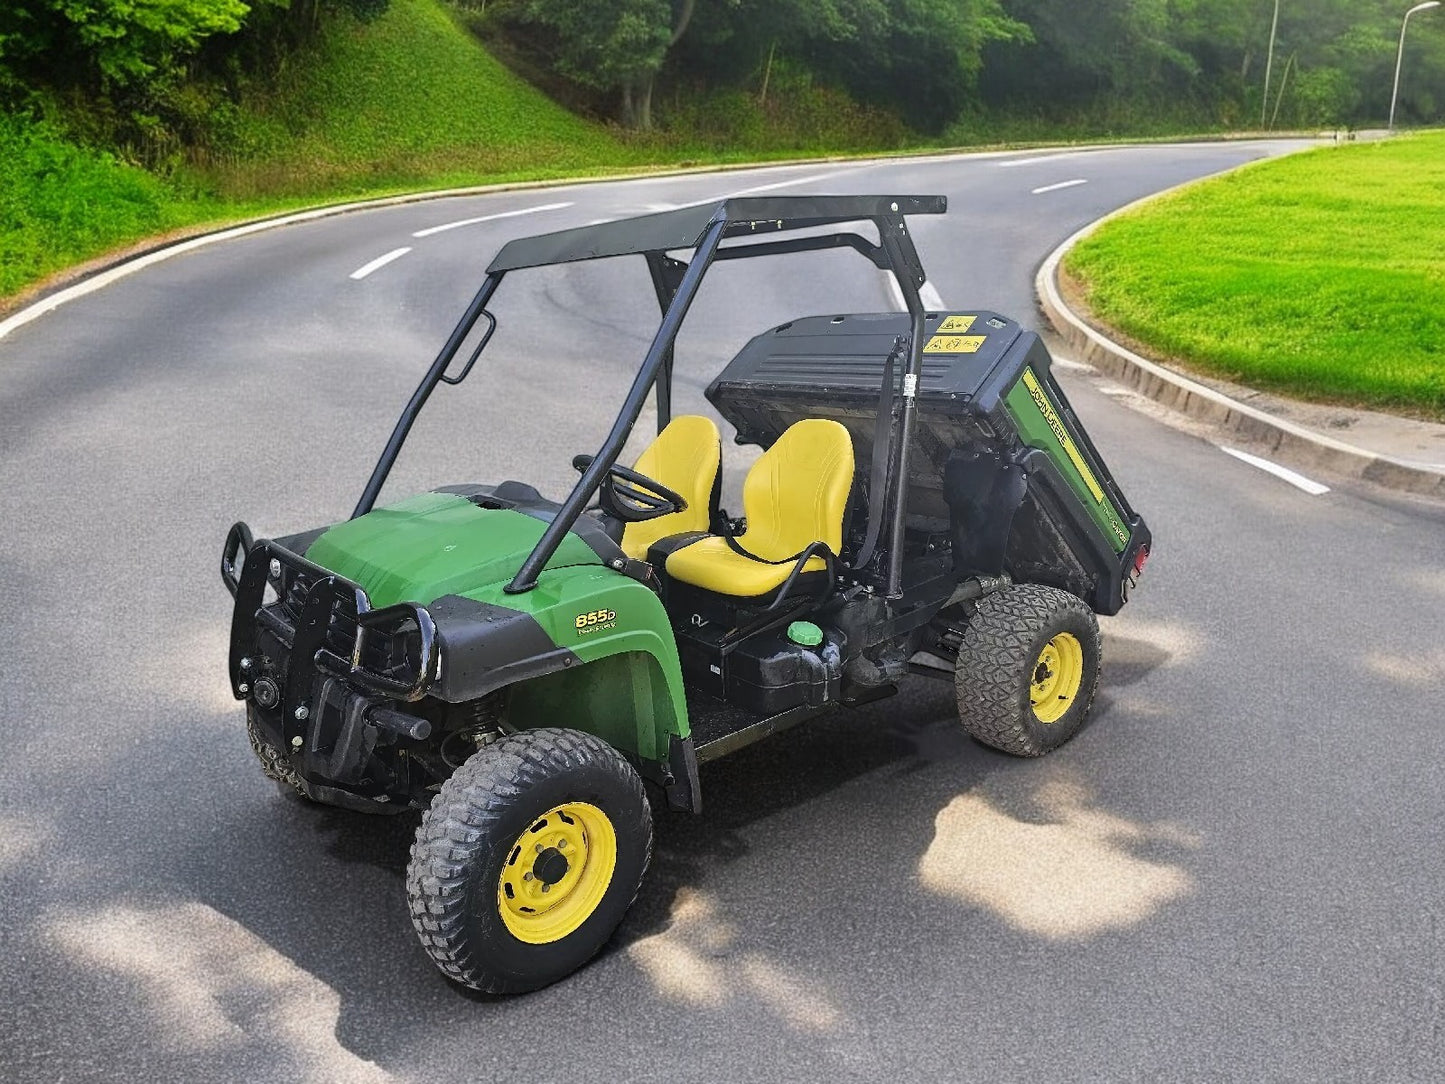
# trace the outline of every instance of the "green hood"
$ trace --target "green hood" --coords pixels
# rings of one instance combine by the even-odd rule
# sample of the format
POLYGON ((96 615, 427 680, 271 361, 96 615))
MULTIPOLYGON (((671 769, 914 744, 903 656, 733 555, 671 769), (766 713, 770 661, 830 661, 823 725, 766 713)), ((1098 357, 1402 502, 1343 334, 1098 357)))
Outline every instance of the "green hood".
MULTIPOLYGON (((377 609, 403 601, 427 604, 444 595, 470 593, 482 587, 511 579, 548 526, 543 521, 516 511, 480 508, 465 497, 446 493, 424 493, 329 528, 307 549, 306 558, 361 585, 377 609)), ((568 533, 546 567, 602 564, 601 559, 580 537, 568 533)))

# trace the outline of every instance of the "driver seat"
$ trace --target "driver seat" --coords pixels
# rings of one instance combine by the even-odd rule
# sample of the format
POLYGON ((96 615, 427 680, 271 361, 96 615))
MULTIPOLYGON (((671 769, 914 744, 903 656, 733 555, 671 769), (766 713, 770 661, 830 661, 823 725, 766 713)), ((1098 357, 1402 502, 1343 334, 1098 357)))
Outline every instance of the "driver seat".
POLYGON ((636 461, 633 470, 673 490, 686 500, 686 509, 649 520, 626 524, 620 544, 625 554, 634 560, 645 560, 652 543, 668 536, 692 532, 707 532, 719 501, 721 465, 721 438, 716 424, 710 418, 694 415, 681 415, 673 418, 636 461))
MULTIPOLYGON (((744 481, 743 500, 747 531, 730 539, 712 535, 669 554, 665 568, 671 579, 734 598, 760 599, 781 587, 810 548, 821 543, 831 557, 841 553, 845 509, 854 478, 854 453, 848 429, 834 420, 806 419, 792 424, 754 464, 744 481)), ((826 572, 831 563, 822 556, 808 555, 799 573, 826 572)))

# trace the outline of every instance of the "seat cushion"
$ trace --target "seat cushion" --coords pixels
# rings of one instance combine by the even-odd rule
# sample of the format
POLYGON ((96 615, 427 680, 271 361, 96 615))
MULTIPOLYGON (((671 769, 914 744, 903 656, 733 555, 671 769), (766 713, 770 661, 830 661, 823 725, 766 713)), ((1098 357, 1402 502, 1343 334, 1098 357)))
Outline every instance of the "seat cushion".
MULTIPOLYGON (((666 568, 668 575, 683 582, 717 593, 740 598, 754 598, 768 594, 780 587, 796 563, 769 564, 750 559, 733 551, 721 537, 711 536, 675 551, 667 557, 666 568)), ((828 567, 821 557, 810 557, 803 572, 823 572, 828 567)))
POLYGON ((687 507, 683 511, 640 522, 626 524, 621 543, 624 552, 633 559, 644 560, 651 544, 665 536, 709 530, 720 470, 721 444, 718 428, 710 418, 694 415, 682 415, 672 419, 637 460, 632 469, 675 491, 687 501, 687 507))
MULTIPOLYGON (((843 516, 853 480, 854 460, 851 439, 845 426, 832 420, 808 419, 792 424, 752 467, 744 483, 743 494, 747 531, 735 540, 738 546, 759 560, 738 553, 721 537, 706 538, 668 556, 666 572, 674 579, 717 593, 753 599, 777 589, 792 571, 796 557, 817 541, 826 544, 835 555, 841 551, 843 516)), ((820 557, 810 557, 803 573, 827 571, 827 563, 820 557)))

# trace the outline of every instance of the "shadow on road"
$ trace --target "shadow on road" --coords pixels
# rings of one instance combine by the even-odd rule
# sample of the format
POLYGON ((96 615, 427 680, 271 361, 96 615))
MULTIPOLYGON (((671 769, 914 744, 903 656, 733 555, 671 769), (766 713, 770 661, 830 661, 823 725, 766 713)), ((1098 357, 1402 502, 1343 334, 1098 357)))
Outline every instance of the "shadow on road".
MULTIPOLYGON (((86 980, 79 999, 121 1015, 138 1042, 159 1045, 205 1078, 286 1064, 298 1079, 375 1079, 462 1057, 480 1077, 509 1075, 518 1044, 546 1044, 549 1016, 579 1002, 595 1007, 573 1025, 582 1041, 606 1045, 612 1024, 604 1005, 622 1005, 632 1025, 645 1017, 684 1029, 717 1012, 733 1024, 788 1028, 845 1077, 870 1063, 856 1031, 880 967, 927 967, 928 945, 946 946, 946 955, 1009 931, 1030 943, 1083 938, 1143 921, 1190 889, 1190 877, 1172 862, 1190 839, 1103 811, 1063 758, 1022 762, 972 743, 953 723, 952 685, 918 679, 894 699, 820 720, 703 768, 704 812, 698 817, 658 814, 653 865, 636 905, 607 949, 581 974, 533 996, 501 1000, 472 997, 442 979, 415 944, 404 901, 404 869, 418 815, 365 817, 285 798, 256 776, 238 724, 212 779, 174 779, 176 818, 146 822, 138 799, 120 801, 108 834, 82 842, 75 859, 109 872, 63 894, 34 885, 46 969, 86 980), (437 1035, 461 1027, 457 1046, 437 1047, 437 1035), (126 863, 125 852, 145 852, 144 864, 126 863)), ((141 743, 85 788, 92 797, 121 794, 131 773, 153 773, 164 752, 159 739, 141 743)), ((1115 680, 1131 684, 1168 657, 1139 643, 1125 650, 1115 680)), ((189 740, 203 744, 221 721, 196 721, 189 740)), ((30 1012, 54 1011, 62 987, 36 999, 30 1012)), ((73 830, 57 824, 49 839, 73 830)))

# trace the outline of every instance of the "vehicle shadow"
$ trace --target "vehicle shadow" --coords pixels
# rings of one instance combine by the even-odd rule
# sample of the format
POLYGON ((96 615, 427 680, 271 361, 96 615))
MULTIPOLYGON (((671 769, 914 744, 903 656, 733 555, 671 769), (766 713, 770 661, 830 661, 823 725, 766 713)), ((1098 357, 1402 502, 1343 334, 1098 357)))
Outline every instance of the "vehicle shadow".
MULTIPOLYGON (((657 815, 652 867, 631 913, 595 962, 563 983, 526 997, 496 1000, 473 994, 443 979, 416 945, 405 902, 404 874, 418 813, 372 818, 284 797, 255 770, 240 727, 219 756, 212 739, 221 720, 200 720, 186 736, 140 743, 87 783, 87 793, 111 796, 168 761, 212 762, 206 778, 182 773, 150 784, 169 786, 171 807, 191 814, 156 822, 142 797, 117 813, 114 838, 95 841, 94 863, 145 843, 149 864, 127 866, 123 881, 79 899, 49 938, 56 972, 119 977, 120 988, 92 978, 95 999, 125 999, 130 1030, 151 1035, 170 1027, 172 1054, 205 1070, 246 1075, 257 1046, 312 1078, 361 1079, 379 1072, 411 1073, 430 1059, 464 1056, 481 1077, 508 1075, 502 1056, 520 1042, 543 1041, 547 1016, 571 1004, 629 1002, 628 1020, 640 1013, 684 1027, 699 1009, 726 1005, 729 1013, 762 1013, 810 1042, 861 1010, 852 992, 868 985, 862 962, 841 951, 818 914, 837 913, 861 945, 885 937, 892 920, 873 911, 880 885, 916 886, 941 829, 940 812, 968 794, 1027 792, 1051 762, 1020 761, 972 742, 955 723, 952 683, 911 679, 898 697, 820 719, 702 768, 703 813, 657 815), (689 906, 709 898, 731 932, 713 947, 719 991, 684 986, 681 998, 650 965, 658 942, 686 951, 701 934, 689 906), (207 1025, 190 1038, 168 1020, 178 1005, 201 1006, 207 1025), (466 1043, 439 1055, 436 1038, 450 1026, 467 1028, 466 1043), (776 897, 749 888, 756 878, 785 887, 776 897), (820 862, 822 848, 848 855, 846 863, 820 862)), ((915 922, 938 937, 954 925, 961 898, 945 894, 921 901, 915 922)), ((613 1022, 600 1008, 573 1021, 580 1036, 605 1047, 613 1022)), ((1005 811, 1021 824, 1048 823, 1055 813, 1024 798, 1005 811)))

